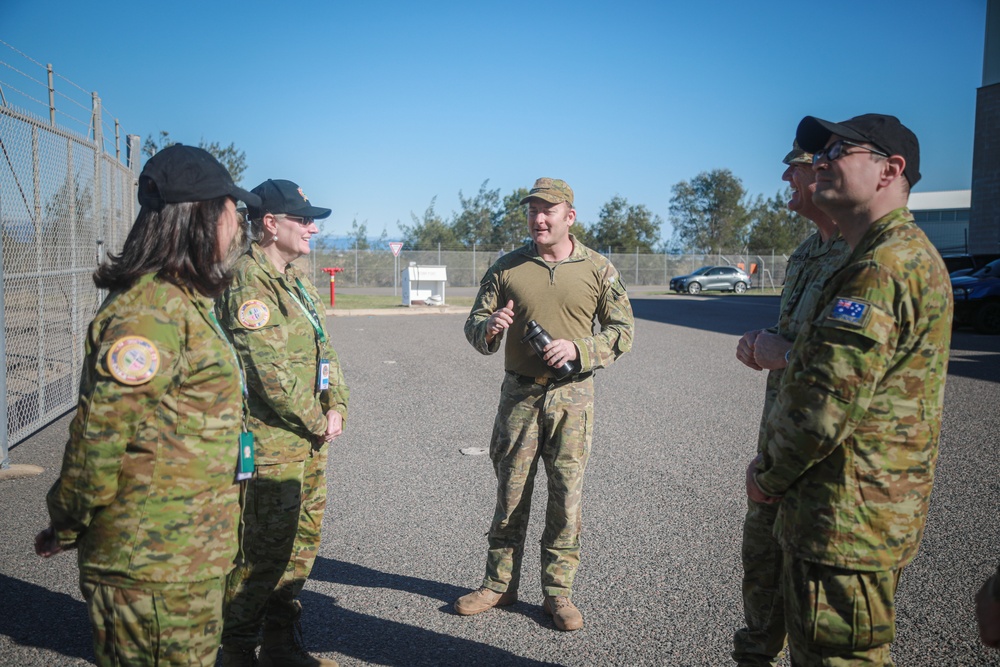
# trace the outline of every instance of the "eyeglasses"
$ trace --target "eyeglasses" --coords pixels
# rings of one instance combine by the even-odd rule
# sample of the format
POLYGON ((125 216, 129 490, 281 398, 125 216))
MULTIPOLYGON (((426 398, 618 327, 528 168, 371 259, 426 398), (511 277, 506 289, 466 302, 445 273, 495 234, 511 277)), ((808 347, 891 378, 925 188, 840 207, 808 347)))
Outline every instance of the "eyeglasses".
POLYGON ((314 223, 314 218, 310 217, 300 217, 296 216, 284 215, 285 218, 297 223, 303 227, 307 227, 314 223))
POLYGON ((853 154, 857 152, 847 152, 844 147, 847 146, 855 147, 873 154, 888 158, 890 155, 882 151, 867 147, 847 140, 842 139, 835 142, 828 147, 822 149, 813 154, 813 164, 816 164, 825 158, 830 162, 836 161, 842 157, 853 154))

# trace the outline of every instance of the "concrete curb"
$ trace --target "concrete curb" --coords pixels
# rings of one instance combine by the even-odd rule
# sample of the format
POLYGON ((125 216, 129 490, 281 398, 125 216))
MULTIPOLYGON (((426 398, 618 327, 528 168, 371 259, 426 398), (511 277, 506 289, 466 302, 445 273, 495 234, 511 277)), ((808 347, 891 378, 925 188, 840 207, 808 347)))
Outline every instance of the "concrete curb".
POLYGON ((412 306, 408 307, 399 306, 391 308, 369 309, 326 309, 327 316, 339 317, 346 316, 383 316, 402 315, 406 316, 425 315, 468 314, 470 308, 451 306, 412 306))

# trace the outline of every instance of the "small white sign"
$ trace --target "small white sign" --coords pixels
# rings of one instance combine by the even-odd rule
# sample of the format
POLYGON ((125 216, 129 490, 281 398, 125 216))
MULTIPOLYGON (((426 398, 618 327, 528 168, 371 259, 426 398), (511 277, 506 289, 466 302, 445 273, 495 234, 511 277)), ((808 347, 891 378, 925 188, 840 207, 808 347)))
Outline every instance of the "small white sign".
POLYGON ((394 257, 398 257, 399 254, 403 246, 403 242, 389 242, 389 246, 394 256, 394 257))

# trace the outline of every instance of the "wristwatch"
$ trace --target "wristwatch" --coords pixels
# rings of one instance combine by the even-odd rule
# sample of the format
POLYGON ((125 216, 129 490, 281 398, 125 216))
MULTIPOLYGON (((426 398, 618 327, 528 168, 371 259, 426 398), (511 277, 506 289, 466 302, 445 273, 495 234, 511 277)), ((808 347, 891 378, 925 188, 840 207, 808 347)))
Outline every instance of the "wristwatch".
POLYGON ((790 362, 790 358, 791 348, 789 348, 786 352, 784 356, 784 359, 787 366, 790 362))

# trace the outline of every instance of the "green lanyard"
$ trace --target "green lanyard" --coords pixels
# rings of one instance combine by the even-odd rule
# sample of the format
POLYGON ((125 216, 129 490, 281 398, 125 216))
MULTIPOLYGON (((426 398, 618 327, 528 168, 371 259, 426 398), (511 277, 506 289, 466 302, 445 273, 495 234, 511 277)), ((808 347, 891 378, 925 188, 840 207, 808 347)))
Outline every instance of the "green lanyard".
POLYGON ((247 432, 248 408, 248 389, 244 370, 239 357, 228 338, 223 331, 221 326, 216 317, 214 310, 208 310, 211 323, 224 342, 231 354, 235 365, 239 371, 241 391, 241 399, 243 416, 242 423, 242 431, 247 432))
POLYGON ((319 316, 315 304, 306 291, 300 280, 296 276, 295 281, 301 296, 308 302, 309 307, 306 306, 293 291, 285 287, 286 291, 289 295, 300 307, 313 327, 319 343, 323 343, 327 340, 322 327, 319 321, 319 316))

